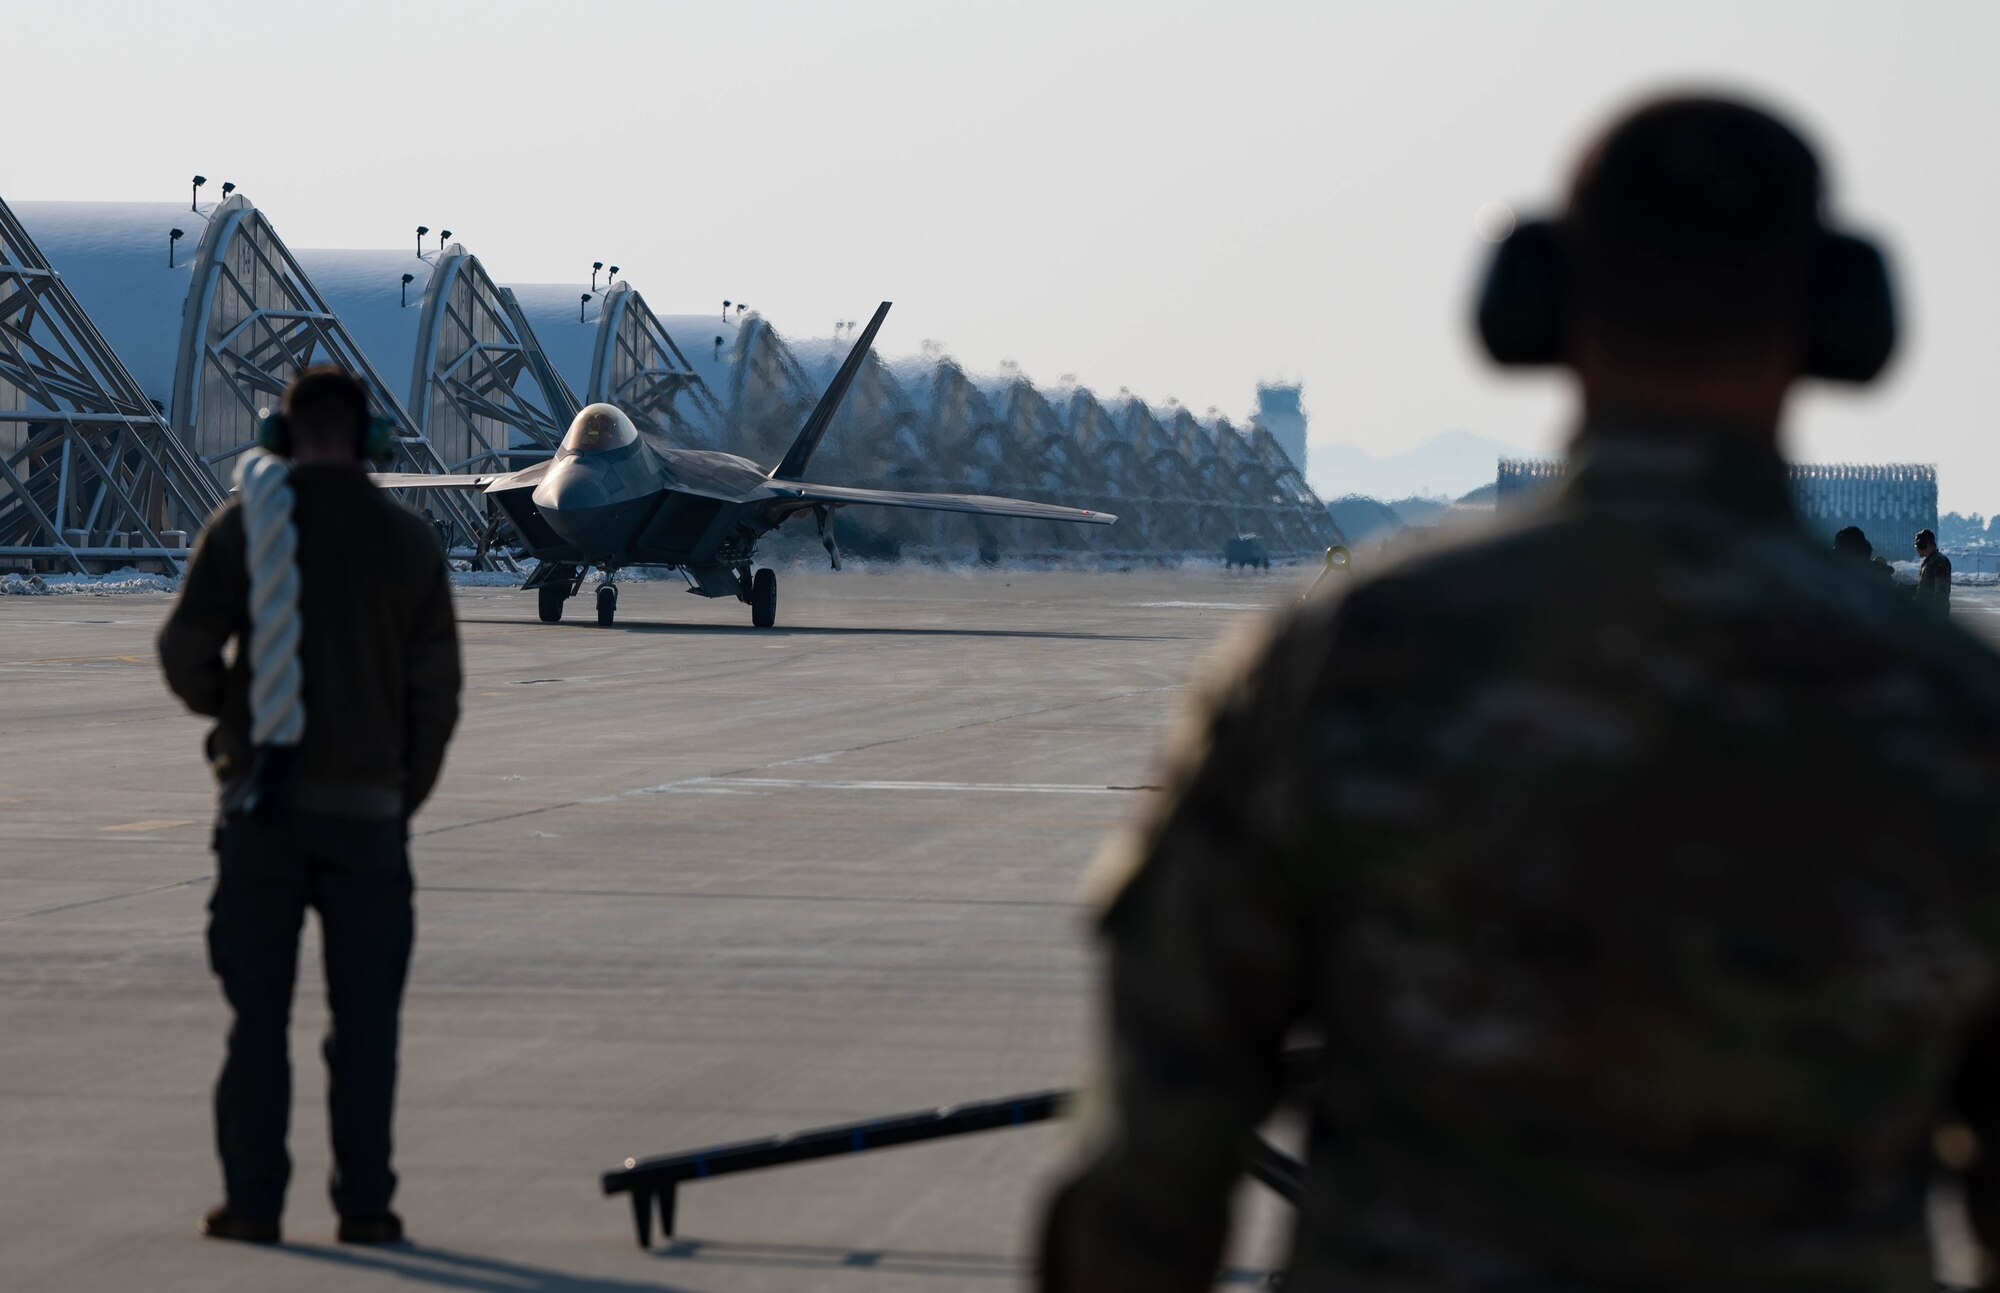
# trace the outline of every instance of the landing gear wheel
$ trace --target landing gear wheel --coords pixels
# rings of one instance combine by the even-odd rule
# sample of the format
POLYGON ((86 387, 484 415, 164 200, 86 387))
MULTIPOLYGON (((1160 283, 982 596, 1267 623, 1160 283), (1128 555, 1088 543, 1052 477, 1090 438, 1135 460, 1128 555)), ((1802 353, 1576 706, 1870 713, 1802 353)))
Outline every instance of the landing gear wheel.
POLYGON ((617 603, 617 587, 611 584, 603 584, 598 587, 596 595, 596 612, 598 626, 609 627, 614 623, 617 603))
POLYGON ((752 583, 750 602, 753 627, 768 628, 774 626, 776 613, 777 585, 775 572, 768 568, 756 570, 752 583))
POLYGON ((539 607, 539 617, 542 622, 553 623, 559 622, 562 616, 564 603, 567 599, 567 594, 561 584, 544 584, 538 589, 539 607))

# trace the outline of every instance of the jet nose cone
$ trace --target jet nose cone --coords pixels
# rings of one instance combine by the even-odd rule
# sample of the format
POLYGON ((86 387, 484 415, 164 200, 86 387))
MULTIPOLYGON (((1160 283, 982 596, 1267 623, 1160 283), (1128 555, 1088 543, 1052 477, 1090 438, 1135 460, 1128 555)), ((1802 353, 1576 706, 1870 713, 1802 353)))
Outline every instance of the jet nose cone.
POLYGON ((620 482, 616 469, 610 464, 574 459, 556 460, 543 480, 536 485, 530 497, 541 516, 564 541, 595 559, 615 558, 631 542, 649 510, 650 494, 638 484, 620 482))

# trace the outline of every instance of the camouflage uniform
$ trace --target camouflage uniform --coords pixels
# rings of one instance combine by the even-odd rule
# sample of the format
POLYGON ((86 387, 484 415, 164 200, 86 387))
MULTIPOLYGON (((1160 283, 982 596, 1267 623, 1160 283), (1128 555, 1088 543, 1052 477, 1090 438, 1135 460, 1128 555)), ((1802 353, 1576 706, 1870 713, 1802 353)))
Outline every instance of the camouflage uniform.
POLYGON ((1949 614, 1952 565, 1947 557, 1934 547, 1930 554, 1923 559, 1920 565, 1916 596, 1919 603, 1940 614, 1949 614))
POLYGON ((1281 1048, 1298 1032, 1324 1036, 1327 1072, 1311 1103, 1307 1186, 1290 1255, 1288 1290, 1885 1290, 1929 1288, 1923 1205, 1931 1130, 1952 1108, 2000 1150, 2000 1045, 1990 1046, 1994 1076, 1951 1089, 1975 1021, 1993 1000, 2000 916, 2000 662, 1982 645, 1804 536, 1792 511, 1781 460, 1718 431, 1625 422, 1586 426, 1561 493, 1496 536, 1421 558, 1298 613, 1213 697, 1158 817, 1127 842, 1107 914, 1110 1043, 1089 1162, 1055 1198, 1043 1244, 1046 1290, 1205 1289, 1220 1255, 1243 1139, 1279 1098, 1281 1048))

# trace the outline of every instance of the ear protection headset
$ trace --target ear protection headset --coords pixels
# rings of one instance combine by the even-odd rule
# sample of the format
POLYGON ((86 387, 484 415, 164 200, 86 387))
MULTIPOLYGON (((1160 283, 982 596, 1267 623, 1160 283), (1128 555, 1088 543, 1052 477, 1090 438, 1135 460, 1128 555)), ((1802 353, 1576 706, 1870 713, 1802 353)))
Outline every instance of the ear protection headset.
MULTIPOLYGON (((1808 264, 1804 375, 1835 381, 1865 383, 1880 373, 1893 352, 1898 328, 1889 272, 1883 252, 1867 239, 1822 225, 1815 233, 1808 264)), ((1531 220, 1520 223, 1494 250, 1477 301, 1477 327, 1489 354, 1499 365, 1542 366, 1562 363, 1566 357, 1568 262, 1562 223, 1554 220, 1531 220)))
MULTIPOLYGON (((386 462, 393 456, 395 441, 395 423, 391 418, 371 414, 358 430, 355 450, 357 458, 373 462, 386 462)), ((258 447, 287 458, 292 456, 294 445, 293 435, 283 411, 266 408, 259 411, 255 440, 258 447)))

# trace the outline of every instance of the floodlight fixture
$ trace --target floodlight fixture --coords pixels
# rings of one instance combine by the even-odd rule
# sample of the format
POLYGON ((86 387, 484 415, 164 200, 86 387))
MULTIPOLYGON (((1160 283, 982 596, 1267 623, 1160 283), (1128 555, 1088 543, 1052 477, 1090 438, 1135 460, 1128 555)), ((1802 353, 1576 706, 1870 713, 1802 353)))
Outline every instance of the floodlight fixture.
POLYGON ((579 322, 582 323, 586 321, 585 316, 587 305, 593 298, 591 293, 585 293, 581 295, 579 311, 579 322))
POLYGON ((234 191, 237 186, 232 182, 224 181, 221 187, 221 192, 226 200, 234 191))
POLYGON ((197 174, 192 177, 191 204, 191 211, 198 212, 198 189, 207 182, 207 177, 197 174))
POLYGON ((598 273, 604 268, 604 262, 595 260, 592 264, 592 278, 591 282, 593 292, 597 287, 597 279, 598 273))
POLYGON ((405 272, 401 277, 401 300, 399 308, 407 307, 407 288, 414 280, 414 274, 405 272))
POLYGON ((420 259, 422 256, 422 240, 430 231, 428 226, 418 225, 416 229, 417 242, 416 247, 416 254, 420 259))
POLYGON ((608 267, 607 276, 607 285, 615 280, 620 270, 620 267, 613 265, 608 267))
POLYGON ((442 250, 452 235, 452 231, 448 230, 441 230, 439 236, 439 249, 442 250))
POLYGON ((171 228, 169 234, 169 267, 173 268, 175 264, 175 247, 177 243, 184 235, 184 231, 179 228, 171 228))
POLYGON ((723 303, 723 318, 726 322, 728 318, 728 312, 734 303, 726 298, 723 303))

